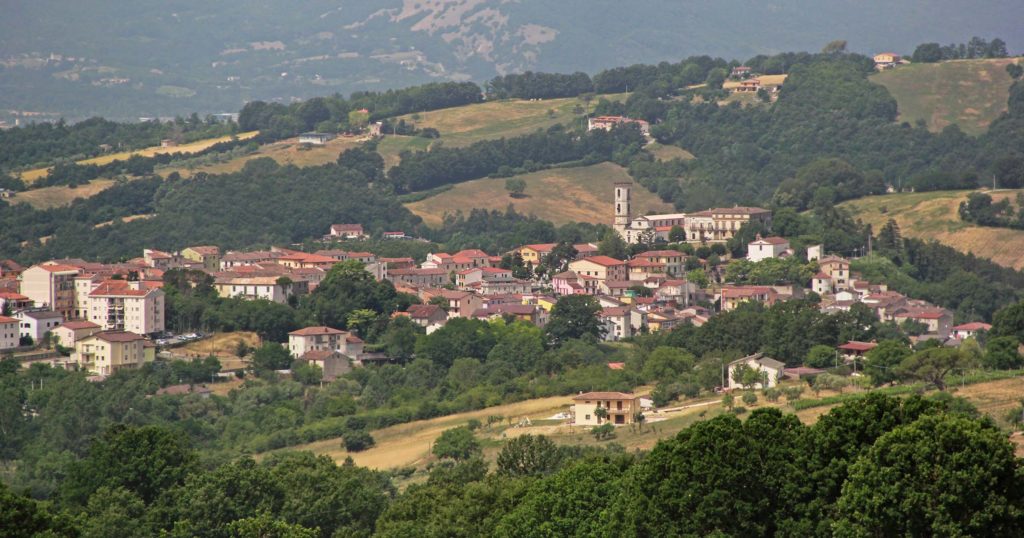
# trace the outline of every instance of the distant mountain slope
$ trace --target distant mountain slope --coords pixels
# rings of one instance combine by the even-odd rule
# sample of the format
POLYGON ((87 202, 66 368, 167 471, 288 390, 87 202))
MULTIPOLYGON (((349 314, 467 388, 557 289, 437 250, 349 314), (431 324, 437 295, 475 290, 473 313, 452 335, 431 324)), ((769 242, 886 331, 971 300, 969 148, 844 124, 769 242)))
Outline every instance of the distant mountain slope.
POLYGON ((937 132, 949 125, 956 124, 965 132, 976 135, 985 131, 990 123, 1007 110, 1007 100, 1012 80, 1005 70, 1007 64, 1020 59, 997 59, 993 60, 961 60, 927 64, 916 64, 904 66, 873 75, 870 80, 885 86, 898 102, 899 120, 913 123, 923 119, 931 130, 937 132))
POLYGON ((505 0, 242 0, 227 2, 172 0, 158 3, 109 0, 16 0, 5 5, 0 22, 0 108, 80 117, 97 113, 116 118, 236 110, 246 99, 289 99, 336 92, 399 87, 440 78, 486 80, 497 74, 525 70, 594 72, 603 68, 640 62, 653 63, 698 54, 744 59, 757 54, 793 50, 816 50, 831 39, 848 39, 851 49, 864 52, 889 49, 907 53, 920 41, 963 41, 974 35, 1003 38, 1014 48, 1024 43, 1024 4, 1018 0, 980 0, 969 5, 951 0, 903 0, 854 2, 849 0, 696 1, 658 0, 627 2, 612 0, 509 1, 505 0))

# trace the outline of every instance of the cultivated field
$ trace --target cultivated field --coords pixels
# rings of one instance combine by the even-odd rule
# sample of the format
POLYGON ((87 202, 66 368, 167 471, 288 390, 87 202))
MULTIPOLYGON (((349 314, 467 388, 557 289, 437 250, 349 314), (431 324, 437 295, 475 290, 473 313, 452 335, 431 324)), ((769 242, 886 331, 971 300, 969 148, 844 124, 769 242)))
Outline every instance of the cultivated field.
MULTIPOLYGON (((459 209, 466 213, 475 208, 504 210, 510 204, 520 213, 533 215, 560 224, 572 222, 610 223, 612 214, 613 184, 617 181, 630 181, 630 177, 624 168, 609 162, 585 167, 552 169, 516 176, 525 180, 527 184, 524 198, 511 198, 505 188, 506 178, 486 178, 457 184, 451 189, 429 198, 406 205, 414 214, 420 215, 429 226, 440 226, 446 213, 459 209)), ((648 212, 671 212, 673 208, 639 185, 633 187, 633 212, 638 215, 648 212)))
MULTIPOLYGON (((788 75, 784 74, 778 75, 763 75, 756 77, 761 83, 762 87, 775 87, 783 84, 788 75)), ((729 80, 722 84, 723 89, 727 90, 738 87, 740 85, 740 81, 734 80, 729 80)))
POLYGON ((43 210, 68 205, 75 199, 91 197, 114 185, 114 180, 108 179, 96 179, 84 185, 73 188, 65 186, 53 186, 19 192, 9 200, 12 204, 25 203, 36 209, 43 210))
MULTIPOLYGON (((140 155, 144 157, 150 157, 154 155, 166 153, 193 153, 204 150, 215 144, 228 141, 235 137, 242 140, 250 139, 257 135, 259 131, 253 131, 242 133, 201 140, 187 144, 164 148, 159 146, 155 146, 139 150, 108 154, 76 162, 83 165, 90 164, 103 165, 118 160, 125 160, 135 155, 140 155)), ((19 175, 27 184, 47 175, 49 168, 41 168, 23 172, 19 175)))
POLYGON ((994 59, 990 60, 959 60, 928 64, 912 64, 885 71, 871 76, 871 80, 886 87, 897 100, 900 121, 914 122, 923 119, 930 130, 938 132, 950 124, 957 124, 965 133, 978 134, 985 132, 991 122, 1007 109, 1008 88, 1013 82, 1005 70, 1006 65, 1019 59, 994 59))
MULTIPOLYGON (((400 118, 421 128, 431 127, 438 130, 445 145, 451 147, 465 146, 477 141, 505 137, 519 136, 560 123, 565 124, 584 120, 573 111, 577 105, 584 107, 583 101, 576 98, 562 98, 533 101, 517 99, 502 100, 401 116, 400 118)), ((624 101, 629 94, 599 95, 589 106, 592 110, 597 100, 602 98, 614 101, 624 101)))
MULTIPOLYGON (((966 253, 971 251, 977 256, 990 259, 999 264, 1017 269, 1024 269, 1024 231, 1001 228, 982 227, 961 221, 958 214, 958 207, 971 191, 941 191, 936 192, 892 194, 862 198, 840 204, 852 211, 856 217, 871 225, 876 232, 891 218, 897 222, 904 237, 913 237, 927 240, 934 239, 966 253)), ((1007 198, 1014 202, 1018 193, 1024 190, 1000 190, 990 193, 995 201, 1007 198)))
POLYGON ((262 157, 270 157, 283 166, 290 164, 301 167, 321 165, 336 161, 340 153, 347 149, 354 147, 366 141, 365 137, 337 137, 324 145, 307 147, 298 143, 298 138, 292 138, 261 146, 256 152, 222 162, 214 162, 181 166, 170 166, 158 169, 158 173, 165 177, 173 172, 177 172, 184 177, 188 177, 198 172, 204 172, 210 174, 233 173, 241 170, 249 160, 262 157))

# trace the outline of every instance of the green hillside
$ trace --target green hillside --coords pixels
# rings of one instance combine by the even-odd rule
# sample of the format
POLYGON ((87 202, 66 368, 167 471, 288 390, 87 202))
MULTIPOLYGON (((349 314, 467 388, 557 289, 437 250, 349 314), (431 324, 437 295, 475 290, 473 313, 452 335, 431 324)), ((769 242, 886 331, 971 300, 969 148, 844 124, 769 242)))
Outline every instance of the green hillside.
MULTIPOLYGON (((903 236, 929 240, 933 239, 966 253, 970 252, 980 257, 988 258, 997 263, 1020 270, 1024 268, 1024 231, 990 227, 978 226, 961 221, 957 213, 960 202, 965 201, 970 191, 937 191, 939 192, 905 193, 866 197, 841 204, 852 211, 856 217, 871 225, 876 232, 890 219, 894 219, 900 227, 903 236)), ((1014 204, 1019 190, 999 190, 990 193, 995 202, 1007 198, 1014 204)))
POLYGON ((897 100, 899 111, 899 120, 913 123, 923 119, 930 130, 937 132, 949 125, 956 124, 966 133, 976 135, 984 132, 990 123, 1007 109, 1008 91, 1012 81, 1005 69, 1006 65, 1020 59, 992 59, 988 60, 959 60, 928 64, 912 64, 872 75, 871 80, 886 87, 897 100))

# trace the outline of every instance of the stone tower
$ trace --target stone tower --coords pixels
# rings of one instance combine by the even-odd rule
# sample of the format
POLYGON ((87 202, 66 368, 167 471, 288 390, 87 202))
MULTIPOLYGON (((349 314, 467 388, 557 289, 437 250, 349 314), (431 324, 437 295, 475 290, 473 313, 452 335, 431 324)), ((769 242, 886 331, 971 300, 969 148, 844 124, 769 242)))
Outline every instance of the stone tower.
POLYGON ((627 231, 630 226, 631 220, 631 182, 617 182, 614 186, 614 219, 613 228, 625 239, 627 239, 627 231))

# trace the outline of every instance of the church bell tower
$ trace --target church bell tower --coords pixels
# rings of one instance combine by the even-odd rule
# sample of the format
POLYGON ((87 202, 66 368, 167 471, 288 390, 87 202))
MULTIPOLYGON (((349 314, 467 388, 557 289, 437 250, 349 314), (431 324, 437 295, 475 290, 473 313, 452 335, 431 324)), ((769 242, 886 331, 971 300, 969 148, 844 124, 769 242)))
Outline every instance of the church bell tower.
POLYGON ((614 220, 613 227, 622 237, 628 241, 627 231, 630 226, 631 220, 631 182, 617 182, 614 186, 614 220))

